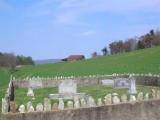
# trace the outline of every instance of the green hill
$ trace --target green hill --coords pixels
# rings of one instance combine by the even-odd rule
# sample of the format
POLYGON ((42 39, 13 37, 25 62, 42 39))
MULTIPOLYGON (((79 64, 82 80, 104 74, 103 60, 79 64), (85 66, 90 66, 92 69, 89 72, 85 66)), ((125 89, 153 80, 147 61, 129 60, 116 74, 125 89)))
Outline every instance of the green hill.
POLYGON ((150 73, 155 74, 159 74, 160 72, 160 47, 154 47, 152 48, 144 49, 126 53, 112 55, 103 57, 98 57, 93 59, 81 60, 83 61, 65 62, 55 63, 43 65, 31 66, 19 68, 18 71, 13 74, 16 77, 25 77, 30 76, 28 77, 35 76, 45 77, 56 76, 80 76, 91 75, 95 75, 99 74, 100 75, 104 74, 123 73, 143 73, 147 74, 150 73))

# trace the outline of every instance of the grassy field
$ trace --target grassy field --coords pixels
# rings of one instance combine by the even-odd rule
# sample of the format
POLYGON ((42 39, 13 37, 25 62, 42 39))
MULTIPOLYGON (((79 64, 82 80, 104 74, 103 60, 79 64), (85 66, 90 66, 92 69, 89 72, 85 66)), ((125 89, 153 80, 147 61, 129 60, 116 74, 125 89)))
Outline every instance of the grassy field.
POLYGON ((156 47, 147 49, 139 50, 131 52, 120 54, 113 55, 109 56, 101 57, 79 61, 69 62, 65 62, 55 63, 43 65, 31 66, 19 68, 18 71, 13 74, 14 76, 19 78, 35 76, 41 76, 45 77, 56 76, 78 76, 95 75, 99 74, 101 75, 105 74, 122 73, 143 73, 147 74, 149 73, 156 74, 160 74, 160 46, 156 47))
MULTIPOLYGON (((35 76, 45 77, 64 76, 79 76, 94 75, 98 75, 118 73, 142 73, 146 74, 150 73, 155 74, 160 74, 160 45, 159 47, 155 47, 131 52, 113 55, 91 59, 81 60, 83 61, 65 62, 55 63, 43 65, 31 66, 27 66, 19 68, 18 68, 16 72, 12 73, 16 78, 21 78, 35 76)), ((8 85, 9 80, 11 73, 5 68, 0 68, 0 98, 2 98, 3 97, 8 85)), ((26 95, 26 91, 27 90, 23 89, 19 91, 19 95, 21 92, 26 95)), ((0 101, 0 113, 1 111, 1 99, 0 101)), ((51 90, 53 94, 54 89, 51 89, 51 90)), ((36 91, 41 93, 43 91, 36 91)), ((19 100, 18 101, 18 103, 22 103, 19 100)), ((47 93, 47 97, 48 95, 50 93, 47 93)), ((95 91, 91 89, 91 91, 95 91)), ((81 88, 78 89, 81 90, 81 88)), ((83 88, 82 91, 83 93, 83 88)))
MULTIPOLYGON (((27 105, 27 102, 32 101, 34 107, 36 107, 37 103, 44 103, 44 98, 48 98, 49 96, 49 94, 53 94, 53 93, 57 94, 58 93, 58 89, 57 87, 53 87, 51 88, 46 88, 34 89, 34 93, 35 93, 34 99, 30 96, 26 96, 27 92, 27 89, 25 88, 23 88, 15 90, 15 100, 19 106, 22 104, 27 105), (25 97, 20 97, 20 96, 24 96, 25 97)), ((117 93, 119 94, 119 98, 122 94, 127 94, 128 90, 128 88, 119 89, 115 89, 111 86, 99 85, 94 85, 92 86, 78 87, 78 93, 85 93, 92 96, 95 99, 96 103, 98 98, 102 98, 103 101, 105 96, 105 95, 110 94, 117 93)), ((143 92, 145 96, 146 93, 150 93, 151 89, 153 89, 160 90, 160 87, 143 86, 137 86, 137 91, 139 92, 143 92)), ((56 100, 51 100, 52 106, 54 102, 59 102, 56 100)), ((69 100, 65 100, 65 105, 66 103, 69 100)), ((129 93, 128 95, 128 100, 129 98, 129 93)), ((134 95, 137 97, 137 94, 134 95)), ((103 102, 104 104, 104 101, 103 102)))

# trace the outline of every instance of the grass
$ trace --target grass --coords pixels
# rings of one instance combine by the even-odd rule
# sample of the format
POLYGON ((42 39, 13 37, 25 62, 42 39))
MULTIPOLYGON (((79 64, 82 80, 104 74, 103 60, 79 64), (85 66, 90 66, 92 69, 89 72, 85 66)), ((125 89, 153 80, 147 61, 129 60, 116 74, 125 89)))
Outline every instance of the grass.
MULTIPOLYGON (((19 106, 22 104, 27 105, 27 102, 32 101, 34 107, 36 107, 37 103, 43 103, 44 99, 49 97, 49 94, 58 93, 58 89, 57 87, 54 87, 50 88, 46 88, 34 89, 35 96, 34 97, 36 99, 32 99, 34 98, 29 96, 27 96, 27 89, 25 88, 23 88, 15 90, 15 100, 19 106), (22 96, 24 97, 19 97, 22 96)), ((100 85, 95 85, 91 86, 88 86, 78 87, 78 93, 85 93, 90 95, 97 101, 98 98, 102 98, 103 101, 105 96, 105 95, 110 94, 117 93, 119 94, 119 98, 122 94, 127 94, 128 88, 118 89, 114 89, 114 88, 110 86, 100 85)), ((139 93, 140 92, 141 92, 145 93, 143 94, 150 93, 151 89, 153 89, 160 90, 160 87, 143 86, 138 85, 137 89, 139 93)), ((59 102, 56 100, 51 100, 52 106, 54 102, 59 102)), ((68 100, 65 100, 65 104, 67 101, 68 100)), ((135 94, 136 96, 137 98, 137 94, 135 94)), ((129 99, 129 94, 128 97, 129 99)))
POLYGON ((126 53, 112 55, 110 56, 100 57, 92 59, 80 60, 82 61, 67 62, 53 63, 44 65, 28 66, 17 69, 19 70, 13 74, 15 77, 20 78, 35 76, 45 77, 64 76, 78 76, 95 75, 99 74, 100 75, 106 74, 121 73, 142 73, 146 74, 150 73, 155 74, 159 74, 160 72, 160 46, 156 47, 140 50, 130 52, 126 53))

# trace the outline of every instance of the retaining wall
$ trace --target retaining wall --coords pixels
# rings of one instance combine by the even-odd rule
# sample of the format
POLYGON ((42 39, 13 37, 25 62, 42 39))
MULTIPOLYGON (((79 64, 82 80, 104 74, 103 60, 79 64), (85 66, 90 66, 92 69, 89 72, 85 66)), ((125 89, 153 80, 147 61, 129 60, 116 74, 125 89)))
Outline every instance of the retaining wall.
MULTIPOLYGON (((78 77, 73 79, 76 80, 78 86, 83 86, 92 85, 101 84, 102 82, 102 80, 110 79, 113 80, 116 78, 129 78, 129 75, 119 75, 113 76, 110 75, 106 76, 102 76, 86 77, 78 77)), ((135 75, 136 83, 137 84, 141 85, 154 86, 160 86, 160 76, 156 75, 158 76, 153 76, 135 75)), ((50 78, 47 79, 41 78, 43 86, 44 87, 50 87, 57 86, 58 82, 58 79, 54 79, 50 78)), ((29 80, 13 80, 13 82, 14 86, 19 88, 20 87, 28 87, 29 83, 29 80)))
POLYGON ((131 103, 123 103, 115 105, 111 105, 98 107, 84 108, 77 109, 63 110, 55 111, 41 112, 23 113, 18 113, 2 114, 2 116, 3 120, 160 120, 160 100, 152 100, 150 101, 146 101, 131 103))

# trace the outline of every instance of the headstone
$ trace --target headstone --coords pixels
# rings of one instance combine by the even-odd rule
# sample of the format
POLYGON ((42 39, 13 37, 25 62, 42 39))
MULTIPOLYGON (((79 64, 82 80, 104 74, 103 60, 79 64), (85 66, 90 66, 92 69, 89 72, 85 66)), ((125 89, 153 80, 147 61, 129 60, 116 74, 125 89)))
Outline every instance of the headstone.
POLYGON ((117 104, 120 103, 120 98, 119 100, 118 96, 114 96, 113 99, 113 104, 117 104))
POLYGON ((43 111, 43 104, 42 103, 38 103, 36 107, 36 111, 43 111))
POLYGON ((61 80, 59 81, 58 92, 60 94, 73 94, 71 93, 75 94, 77 91, 77 85, 75 80, 61 80))
POLYGON ((137 100, 141 101, 142 99, 143 101, 143 92, 139 92, 138 95, 137 100))
POLYGON ((37 78, 33 77, 33 78, 29 80, 29 86, 31 86, 33 88, 43 88, 43 86, 41 78, 37 78))
POLYGON ((63 98, 59 98, 59 103, 58 108, 59 110, 63 110, 64 108, 64 103, 62 99, 63 98))
POLYGON ((73 107, 73 102, 72 101, 68 101, 67 104, 67 109, 72 109, 73 107))
POLYGON ((28 102, 27 105, 27 112, 34 112, 34 108, 32 104, 32 102, 28 102))
POLYGON ((8 108, 9 106, 6 100, 2 98, 2 113, 7 113, 8 112, 8 108))
POLYGON ((133 94, 137 93, 136 86, 135 77, 132 75, 129 76, 130 84, 129 91, 127 91, 131 94, 133 94))
POLYGON ((48 111, 51 110, 51 104, 50 99, 46 98, 44 98, 44 111, 48 111))
POLYGON ((76 97, 74 97, 74 108, 80 108, 80 106, 79 99, 76 97))
POLYGON ((17 109, 17 105, 15 101, 10 101, 9 105, 10 103, 10 112, 15 113, 16 113, 17 109))
POLYGON ((151 89, 151 94, 153 99, 156 99, 156 90, 155 89, 151 89))
POLYGON ((85 99, 83 97, 81 100, 80 98, 81 106, 82 107, 86 107, 87 104, 86 103, 85 99))
POLYGON ((122 103, 124 103, 128 102, 127 99, 127 95, 125 94, 124 93, 121 97, 122 103))
POLYGON ((102 80, 102 84, 105 85, 113 86, 114 84, 114 80, 108 79, 104 80, 102 80))
POLYGON ((19 108, 19 112, 22 113, 26 112, 25 111, 25 106, 23 105, 22 104, 19 108))
POLYGON ((27 96, 34 96, 33 89, 30 85, 28 88, 28 91, 27 96))
POLYGON ((130 83, 128 78, 118 78, 114 80, 114 87, 117 88, 129 88, 130 83))
POLYGON ((97 101, 97 105, 100 106, 104 105, 102 103, 102 99, 100 97, 97 101))
POLYGON ((134 95, 130 95, 130 100, 128 101, 133 102, 137 101, 136 100, 136 97, 134 95))
POLYGON ((112 99, 111 94, 109 94, 105 96, 105 100, 104 100, 106 105, 112 104, 112 100, 111 97, 112 99))
POLYGON ((89 102, 88 106, 91 107, 95 107, 96 105, 95 100, 91 97, 93 96, 89 96, 88 100, 89 100, 88 104, 89 102))
POLYGON ((58 103, 56 101, 53 105, 53 110, 58 110, 58 103))
POLYGON ((144 100, 149 100, 149 93, 145 93, 147 94, 144 96, 144 100))
POLYGON ((160 90, 157 91, 156 99, 160 99, 160 90))

